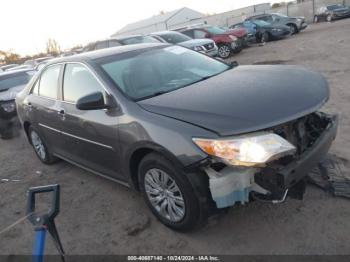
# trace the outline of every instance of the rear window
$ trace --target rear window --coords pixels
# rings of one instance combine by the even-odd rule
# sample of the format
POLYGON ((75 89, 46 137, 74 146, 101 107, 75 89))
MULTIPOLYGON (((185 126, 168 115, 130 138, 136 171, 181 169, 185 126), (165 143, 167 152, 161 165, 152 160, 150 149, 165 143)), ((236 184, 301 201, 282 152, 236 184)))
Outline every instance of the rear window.
POLYGON ((21 73, 17 73, 12 75, 7 75, 0 77, 0 91, 4 91, 11 88, 18 86, 25 85, 29 82, 33 74, 32 74, 29 72, 25 72, 21 73))
POLYGON ((167 42, 173 44, 175 44, 191 40, 191 38, 186 35, 180 33, 172 32, 174 33, 163 34, 157 35, 166 41, 167 42))
POLYGON ((156 39, 150 36, 136 36, 138 37, 126 38, 128 39, 119 40, 122 44, 127 45, 135 44, 148 43, 158 43, 160 42, 156 39))

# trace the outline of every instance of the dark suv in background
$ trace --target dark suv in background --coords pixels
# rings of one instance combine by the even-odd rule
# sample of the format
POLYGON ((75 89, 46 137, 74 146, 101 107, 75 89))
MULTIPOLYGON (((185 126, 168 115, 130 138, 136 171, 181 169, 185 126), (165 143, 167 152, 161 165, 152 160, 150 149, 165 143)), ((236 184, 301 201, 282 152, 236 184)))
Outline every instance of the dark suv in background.
POLYGON ((291 17, 281 14, 277 14, 274 13, 270 14, 262 14, 254 16, 252 16, 246 19, 246 20, 251 21, 258 20, 262 20, 276 26, 286 26, 290 27, 290 30, 292 34, 294 34, 298 33, 302 30, 304 30, 307 26, 307 24, 304 17, 291 17))

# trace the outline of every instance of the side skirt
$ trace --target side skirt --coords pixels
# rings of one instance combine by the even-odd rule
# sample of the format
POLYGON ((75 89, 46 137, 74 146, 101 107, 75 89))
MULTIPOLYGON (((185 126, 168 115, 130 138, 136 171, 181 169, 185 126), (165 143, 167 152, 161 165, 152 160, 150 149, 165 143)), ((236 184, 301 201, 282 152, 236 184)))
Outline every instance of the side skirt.
POLYGON ((129 183, 123 181, 112 177, 108 176, 96 171, 84 166, 66 158, 58 154, 53 154, 57 157, 67 162, 79 167, 96 175, 100 176, 104 178, 122 185, 127 187, 130 188, 131 188, 129 184, 129 183))

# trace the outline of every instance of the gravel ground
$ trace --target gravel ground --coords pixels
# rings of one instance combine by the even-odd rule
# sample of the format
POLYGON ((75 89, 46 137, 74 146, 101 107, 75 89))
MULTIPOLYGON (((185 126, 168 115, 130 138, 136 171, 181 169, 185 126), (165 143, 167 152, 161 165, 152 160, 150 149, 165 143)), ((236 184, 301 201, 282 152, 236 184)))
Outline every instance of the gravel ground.
MULTIPOLYGON (((90 174, 83 170, 64 162, 51 166, 45 166, 40 163, 23 136, 7 141, 0 141, 0 179, 21 180, 17 182, 0 182, 0 231, 24 215, 26 190, 31 186, 59 183, 62 189, 61 212, 56 221, 63 244, 68 254, 232 254, 350 254, 350 200, 335 198, 315 187, 309 185, 303 201, 291 200, 279 205, 271 205, 254 202, 246 206, 239 206, 230 209, 228 213, 211 218, 206 226, 198 231, 185 234, 174 232, 159 223, 152 215, 137 192, 90 174)), ((350 19, 331 23, 323 23, 312 25, 303 32, 288 39, 269 43, 265 46, 258 46, 249 48, 232 58, 242 64, 260 63, 265 64, 296 64, 320 71, 327 77, 331 90, 331 99, 325 107, 326 111, 339 113, 341 121, 338 136, 330 151, 343 159, 350 159, 350 108, 349 104, 350 94, 349 86, 350 78, 350 19)), ((0 254, 30 254, 32 245, 32 227, 26 220, 0 235, 0 254)), ((50 239, 47 244, 47 254, 57 254, 50 239)))

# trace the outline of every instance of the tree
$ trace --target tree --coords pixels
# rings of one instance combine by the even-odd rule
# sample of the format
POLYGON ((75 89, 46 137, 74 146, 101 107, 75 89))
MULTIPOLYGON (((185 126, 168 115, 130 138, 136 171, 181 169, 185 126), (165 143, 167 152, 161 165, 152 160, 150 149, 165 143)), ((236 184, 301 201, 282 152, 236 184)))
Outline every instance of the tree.
POLYGON ((0 51, 0 62, 3 62, 7 64, 18 63, 19 63, 20 59, 20 55, 12 52, 10 51, 0 51))
POLYGON ((59 55, 61 51, 58 42, 54 39, 49 38, 47 42, 46 43, 46 50, 47 54, 51 54, 51 55, 55 56, 59 55))

